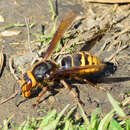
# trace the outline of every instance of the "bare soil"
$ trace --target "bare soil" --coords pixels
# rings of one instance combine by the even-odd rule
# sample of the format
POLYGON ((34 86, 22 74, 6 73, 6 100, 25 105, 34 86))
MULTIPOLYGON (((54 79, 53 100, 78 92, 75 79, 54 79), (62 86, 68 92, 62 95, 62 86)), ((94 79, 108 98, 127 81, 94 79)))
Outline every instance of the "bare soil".
MULTIPOLYGON (((64 15, 70 10, 77 10, 80 12, 78 16, 71 27, 67 32, 72 36, 65 40, 63 40, 63 45, 60 53, 58 53, 54 53, 51 58, 58 61, 64 55, 59 56, 62 52, 67 53, 69 52, 67 48, 74 46, 73 52, 76 52, 81 50, 85 51, 89 51, 93 54, 99 57, 100 59, 114 63, 118 67, 115 73, 108 77, 113 80, 105 79, 101 82, 97 82, 97 85, 104 87, 111 87, 110 93, 115 99, 119 101, 123 101, 128 96, 124 93, 130 91, 130 25, 130 4, 110 4, 88 3, 81 1, 61 0, 57 2, 58 24, 59 24, 64 15), (95 35, 99 34, 102 29, 108 24, 112 26, 101 37, 93 41, 95 35), (88 45, 94 43, 92 42, 96 43, 93 48, 89 49, 88 45)), ((6 37, 0 37, 0 48, 4 47, 3 48, 3 52, 5 57, 5 61, 2 73, 0 79, 0 97, 1 101, 14 93, 14 87, 16 83, 16 79, 14 77, 11 73, 9 67, 9 58, 15 54, 15 59, 14 63, 20 70, 24 71, 31 66, 32 60, 39 49, 45 52, 46 48, 42 49, 41 44, 32 43, 31 41, 39 40, 34 36, 30 35, 30 46, 32 49, 34 55, 30 54, 28 50, 28 32, 27 27, 16 27, 11 29, 21 30, 21 34, 16 36, 6 37)), ((4 120, 7 120, 10 116, 15 115, 12 119, 13 123, 18 125, 20 124, 29 117, 37 117, 45 115, 48 111, 54 108, 60 111, 68 104, 75 105, 76 103, 73 97, 69 91, 62 87, 58 88, 56 87, 57 92, 53 97, 49 92, 42 97, 42 103, 36 108, 31 107, 36 101, 37 97, 34 97, 26 101, 23 100, 26 99, 21 96, 19 98, 15 98, 1 105, 0 106, 0 125, 2 125, 4 120), (16 103, 21 101, 23 101, 17 108, 16 103), (45 100, 43 99, 48 98, 45 100)), ((51 18, 50 8, 47 0, 24 0, 20 1, 12 0, 0 0, 0 14, 5 18, 5 22, 0 24, 1 27, 8 24, 13 24, 17 23, 26 24, 25 19, 29 19, 29 23, 35 23, 35 25, 30 31, 30 33, 37 33, 42 34, 42 27, 41 25, 45 26, 45 33, 49 34, 53 26, 51 18)), ((102 108, 103 113, 106 113, 110 111, 112 107, 109 102, 106 93, 102 91, 95 88, 90 87, 86 84, 73 82, 75 83, 72 84, 74 91, 76 86, 79 91, 80 98, 84 101, 85 105, 84 107, 85 112, 89 115, 98 107, 102 108)), ((128 109, 126 113, 129 113, 128 109)), ((0 30, 1 32, 4 30, 0 30)))

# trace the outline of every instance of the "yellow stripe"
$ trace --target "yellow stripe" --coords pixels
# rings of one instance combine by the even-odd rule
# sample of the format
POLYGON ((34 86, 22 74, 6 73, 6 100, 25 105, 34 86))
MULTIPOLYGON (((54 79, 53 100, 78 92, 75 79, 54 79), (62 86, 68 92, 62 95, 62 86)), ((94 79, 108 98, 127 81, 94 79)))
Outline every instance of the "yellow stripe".
POLYGON ((84 52, 79 52, 80 55, 81 53, 81 62, 82 62, 81 66, 85 66, 85 56, 84 52))
POLYGON ((106 65, 98 67, 92 67, 94 68, 81 70, 79 72, 80 75, 85 75, 95 73, 101 71, 104 67, 106 65))
POLYGON ((73 59, 74 61, 73 55, 70 55, 70 56, 72 60, 72 68, 74 66, 74 62, 73 59))
POLYGON ((92 65, 92 58, 90 53, 88 53, 88 59, 89 65, 92 65))

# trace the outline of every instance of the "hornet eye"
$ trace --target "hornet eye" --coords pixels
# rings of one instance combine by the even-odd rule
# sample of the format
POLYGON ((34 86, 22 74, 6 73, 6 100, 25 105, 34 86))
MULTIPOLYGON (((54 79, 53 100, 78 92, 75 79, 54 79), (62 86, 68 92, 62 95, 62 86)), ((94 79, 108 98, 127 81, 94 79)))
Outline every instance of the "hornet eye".
POLYGON ((21 87, 22 91, 27 91, 31 89, 32 87, 32 81, 30 80, 27 81, 29 82, 25 82, 21 87))

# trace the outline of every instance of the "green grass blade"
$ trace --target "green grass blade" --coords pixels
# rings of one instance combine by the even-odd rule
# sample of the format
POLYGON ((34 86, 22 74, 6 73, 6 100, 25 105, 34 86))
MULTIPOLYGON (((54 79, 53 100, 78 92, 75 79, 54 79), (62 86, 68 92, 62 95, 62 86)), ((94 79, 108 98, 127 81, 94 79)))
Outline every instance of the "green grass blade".
POLYGON ((126 121, 126 130, 130 130, 130 119, 126 121))
POLYGON ((72 108, 67 114, 64 119, 64 121, 69 120, 69 119, 72 115, 73 113, 74 115, 75 110, 76 112, 77 106, 76 106, 72 108))
MULTIPOLYGON (((23 24, 17 23, 15 24, 8 24, 1 27, 0 26, 0 31, 6 30, 11 28, 18 27, 25 27, 27 25, 23 24)), ((30 23, 32 24, 29 24, 30 29, 35 26, 35 23, 30 23)))
POLYGON ((64 130, 74 130, 73 126, 70 120, 66 120, 65 125, 65 126, 64 130))
POLYGON ((89 127, 89 120, 86 115, 81 105, 81 104, 78 103, 78 104, 80 111, 81 115, 83 118, 86 124, 86 127, 89 127))
POLYGON ((65 125, 65 126, 64 130, 69 130, 70 122, 71 121, 66 120, 65 125))
POLYGON ((50 7, 50 11, 52 14, 52 20, 54 20, 56 16, 56 14, 53 4, 51 0, 48 0, 49 5, 50 7))
POLYGON ((3 130, 7 130, 8 129, 8 125, 11 120, 14 116, 13 114, 6 122, 4 125, 5 126, 1 129, 3 130))
POLYGON ((126 116, 126 114, 124 112, 119 106, 117 102, 110 94, 110 93, 107 92, 107 94, 108 98, 114 109, 119 116, 126 116))
POLYGON ((41 122, 40 126, 39 127, 41 128, 47 125, 49 124, 47 123, 51 122, 49 121, 55 119, 56 115, 56 110, 53 110, 50 112, 45 116, 44 117, 41 122))
POLYGON ((1 27, 0 26, 0 31, 8 29, 15 27, 25 27, 27 25, 23 24, 9 24, 5 25, 1 27))
POLYGON ((63 115, 64 113, 70 105, 68 104, 58 115, 56 119, 57 123, 63 115))
POLYGON ((69 103, 58 115, 55 120, 54 120, 47 125, 48 126, 42 127, 42 129, 47 130, 55 130, 61 118, 66 110, 69 106, 69 103))
POLYGON ((123 127, 122 129, 120 125, 116 120, 112 119, 110 123, 109 129, 112 130, 123 130, 123 127))
POLYGON ((113 110, 107 114, 101 121, 99 125, 98 130, 107 130, 107 128, 113 116, 114 112, 114 110, 113 110))
POLYGON ((129 106, 130 102, 130 97, 127 97, 122 103, 123 107, 124 106, 128 104, 129 109, 130 108, 130 104, 129 106))
POLYGON ((61 41, 60 39, 57 44, 56 51, 56 53, 60 51, 61 41))
POLYGON ((89 124, 90 128, 87 130, 97 130, 99 125, 99 118, 101 111, 100 107, 99 109, 98 107, 95 112, 93 112, 91 116, 90 125, 89 124))

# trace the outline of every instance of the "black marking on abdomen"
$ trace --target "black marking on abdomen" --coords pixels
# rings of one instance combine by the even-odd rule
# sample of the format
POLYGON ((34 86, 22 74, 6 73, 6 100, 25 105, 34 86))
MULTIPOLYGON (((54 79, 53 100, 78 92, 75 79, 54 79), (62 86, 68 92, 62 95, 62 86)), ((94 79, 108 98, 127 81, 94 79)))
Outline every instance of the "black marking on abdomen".
POLYGON ((89 55, 87 54, 85 54, 85 65, 89 65, 89 63, 88 59, 89 55))
POLYGON ((73 57, 73 63, 74 65, 72 66, 80 66, 82 63, 81 58, 82 60, 82 55, 80 54, 74 54, 73 57))
POLYGON ((62 69, 65 69, 73 67, 72 66, 72 60, 71 56, 66 56, 62 59, 61 64, 62 69))
POLYGON ((95 64, 93 60, 93 56, 91 56, 92 60, 92 65, 96 65, 95 64))

